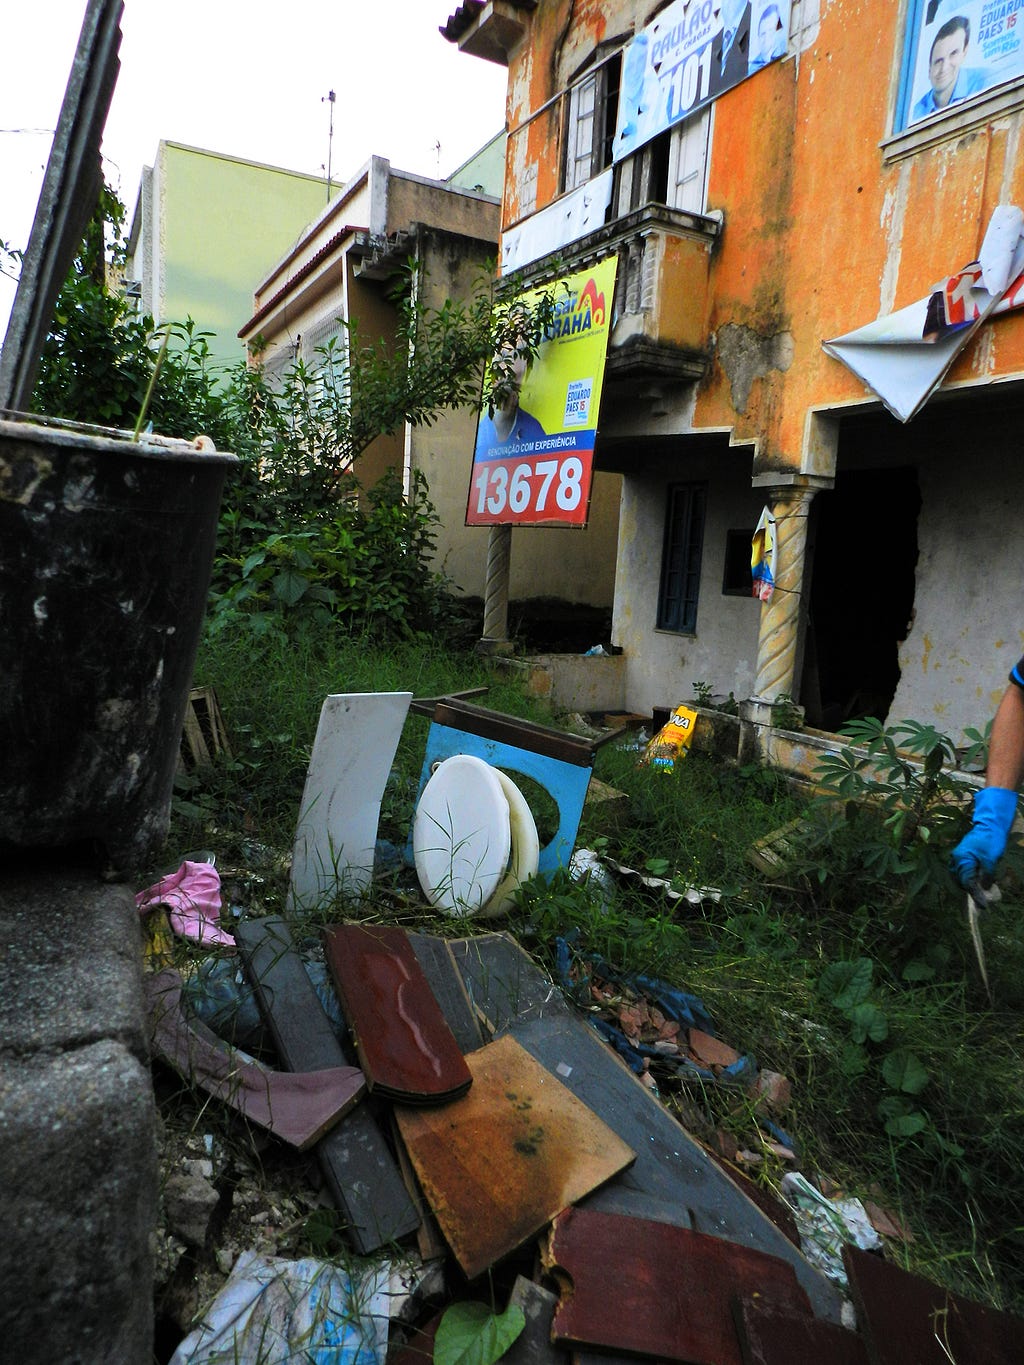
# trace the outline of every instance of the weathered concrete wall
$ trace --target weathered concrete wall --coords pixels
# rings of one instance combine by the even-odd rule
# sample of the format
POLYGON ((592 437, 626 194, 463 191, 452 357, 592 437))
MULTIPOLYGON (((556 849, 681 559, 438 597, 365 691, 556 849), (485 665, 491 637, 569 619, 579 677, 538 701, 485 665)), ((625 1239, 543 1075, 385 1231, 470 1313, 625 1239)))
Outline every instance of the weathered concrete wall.
POLYGON ((1005 687, 1009 670, 1024 652, 1024 621, 1020 601, 1022 540, 1019 511, 1024 504, 1024 471, 1017 452, 1008 446, 1002 450, 973 449, 969 461, 958 450, 939 453, 919 466, 922 506, 918 524, 919 554, 913 628, 899 652, 901 678, 890 714, 893 719, 912 717, 951 731, 959 743, 964 726, 985 727, 1005 687))
POLYGON ((749 487, 744 452, 730 452, 722 457, 686 456, 683 438, 674 457, 645 462, 644 470, 624 480, 612 634, 613 643, 623 648, 627 662, 625 704, 633 711, 648 712, 655 706, 671 706, 692 695, 694 681, 707 681, 715 692, 745 697, 752 689, 760 606, 755 599, 722 594, 727 530, 754 528, 761 510, 761 497, 749 487), (670 482, 695 480, 708 483, 707 516, 704 531, 697 627, 693 636, 655 629, 659 589, 667 489, 670 482))
POLYGON ((152 1358, 153 1325, 151 1233, 156 1220, 155 1109, 149 1070, 141 984, 141 938, 135 902, 125 887, 101 885, 89 871, 63 870, 48 856, 46 872, 0 874, 0 1159, 5 1228, 0 1244, 0 1356, 25 1365, 149 1365, 152 1358))

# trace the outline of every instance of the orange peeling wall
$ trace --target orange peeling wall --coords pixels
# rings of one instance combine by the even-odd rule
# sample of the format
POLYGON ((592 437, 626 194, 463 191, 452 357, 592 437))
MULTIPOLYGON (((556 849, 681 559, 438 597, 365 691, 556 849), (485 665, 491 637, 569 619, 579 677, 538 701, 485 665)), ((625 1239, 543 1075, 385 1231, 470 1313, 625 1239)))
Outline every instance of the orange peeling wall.
MULTIPOLYGON (((694 429, 730 427, 735 441, 756 442, 756 469, 801 468, 808 410, 864 400, 871 396, 859 379, 821 350, 821 343, 922 298, 937 281, 975 258, 991 214, 999 203, 1024 204, 1021 114, 1012 115, 886 165, 880 142, 888 136, 898 77, 903 8, 887 0, 822 0, 820 26, 806 50, 762 70, 719 98, 714 109, 707 207, 724 213, 724 227, 713 256, 705 315, 697 329, 715 350, 711 372, 700 388, 693 417, 694 429)), ((655 8, 621 0, 560 0, 538 6, 531 19, 530 38, 510 60, 508 113, 513 130, 557 93, 599 42, 647 24, 655 8)), ((510 138, 505 223, 547 205, 557 196, 561 155, 556 118, 537 118, 527 134, 510 138)), ((1024 317, 1019 312, 986 323, 952 368, 946 384, 1016 375, 1024 371, 1024 317)))

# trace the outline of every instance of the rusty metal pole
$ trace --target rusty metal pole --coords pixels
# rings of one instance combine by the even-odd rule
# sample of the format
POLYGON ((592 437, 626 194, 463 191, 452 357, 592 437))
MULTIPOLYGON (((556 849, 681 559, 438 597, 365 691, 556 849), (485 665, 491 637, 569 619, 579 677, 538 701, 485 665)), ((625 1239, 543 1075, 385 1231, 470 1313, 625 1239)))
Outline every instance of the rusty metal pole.
POLYGON ((477 652, 484 654, 510 654, 513 646, 508 638, 509 575, 512 529, 510 525, 494 525, 489 529, 485 589, 483 636, 477 646, 477 652))

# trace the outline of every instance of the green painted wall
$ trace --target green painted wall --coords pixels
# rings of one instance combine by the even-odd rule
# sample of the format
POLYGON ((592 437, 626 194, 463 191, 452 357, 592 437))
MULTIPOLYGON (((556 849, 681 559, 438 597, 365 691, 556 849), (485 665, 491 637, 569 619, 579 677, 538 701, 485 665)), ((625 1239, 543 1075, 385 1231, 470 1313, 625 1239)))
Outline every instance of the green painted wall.
POLYGON ((236 334, 252 314, 254 287, 295 242, 306 225, 319 215, 327 203, 326 184, 322 179, 170 143, 161 143, 158 173, 163 264, 163 316, 176 321, 191 316, 199 328, 217 333, 208 343, 216 362, 233 362, 244 358, 244 349, 236 334))
POLYGON ((506 134, 504 129, 448 177, 448 183, 459 188, 479 191, 500 198, 503 192, 505 163, 506 134))

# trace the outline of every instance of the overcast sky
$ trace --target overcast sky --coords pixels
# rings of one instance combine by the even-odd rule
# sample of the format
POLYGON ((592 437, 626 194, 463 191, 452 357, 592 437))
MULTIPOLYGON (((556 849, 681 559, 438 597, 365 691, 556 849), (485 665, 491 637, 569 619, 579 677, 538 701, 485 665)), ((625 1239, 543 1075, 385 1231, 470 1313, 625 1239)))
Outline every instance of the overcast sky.
MULTIPOLYGON (((461 53, 438 33, 459 0, 308 0, 124 0, 119 75, 103 139, 104 175, 132 213, 143 166, 153 161, 160 138, 320 175, 328 160, 329 90, 335 90, 332 179, 343 182, 374 153, 387 157, 397 168, 435 177, 447 176, 504 126, 505 69, 461 53)), ((85 0, 11 0, 4 7, 0 52, 0 240, 22 248, 27 241, 43 172, 85 8, 85 0)), ((0 342, 5 331, 15 285, 0 278, 0 342)))

